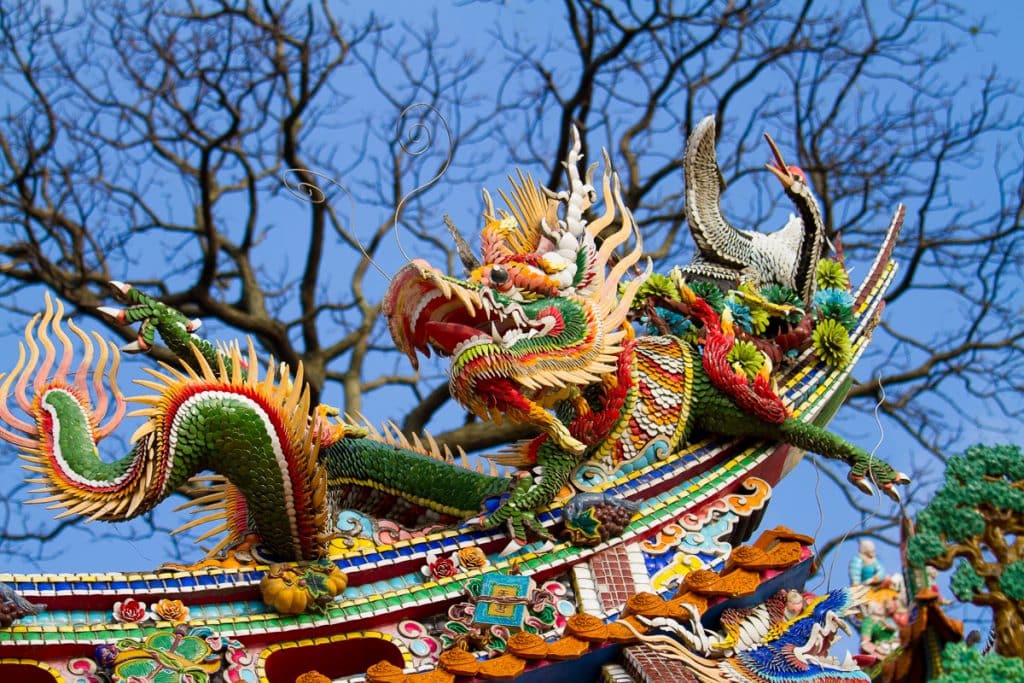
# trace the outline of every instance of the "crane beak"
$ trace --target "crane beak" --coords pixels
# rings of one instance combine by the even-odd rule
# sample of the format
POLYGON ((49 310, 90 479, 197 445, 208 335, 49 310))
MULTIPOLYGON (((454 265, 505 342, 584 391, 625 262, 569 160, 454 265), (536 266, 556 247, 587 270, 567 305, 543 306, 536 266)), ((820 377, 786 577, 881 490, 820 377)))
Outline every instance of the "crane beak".
POLYGON ((790 171, 779 149, 769 134, 765 132, 764 136, 773 153, 774 161, 765 165, 766 169, 773 173, 783 185, 788 190, 797 179, 790 171))

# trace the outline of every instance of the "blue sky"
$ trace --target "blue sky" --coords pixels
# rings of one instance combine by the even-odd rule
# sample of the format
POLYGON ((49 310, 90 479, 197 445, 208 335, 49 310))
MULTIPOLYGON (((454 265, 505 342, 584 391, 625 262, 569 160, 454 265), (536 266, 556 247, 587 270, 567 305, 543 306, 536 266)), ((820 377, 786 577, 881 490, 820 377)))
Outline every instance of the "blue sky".
MULTIPOLYGON (((819 533, 823 538, 873 521, 851 514, 836 490, 823 481, 811 463, 802 463, 776 490, 763 525, 764 529, 782 523, 804 533, 819 533)), ((19 557, 7 558, 7 571, 60 570, 82 571, 150 568, 165 560, 166 538, 148 542, 137 538, 134 527, 117 527, 114 532, 122 541, 105 541, 99 553, 87 532, 68 539, 69 546, 48 549, 42 563, 19 557)), ((1024 2, 972 2, 969 9, 985 19, 985 31, 962 49, 954 66, 969 83, 981 83, 980 78, 995 64, 1006 74, 1017 70, 1024 52, 1020 45, 1019 30, 1024 27, 1024 2)), ((540 3, 526 5, 515 3, 501 8, 491 3, 438 7, 442 34, 460 45, 471 45, 489 64, 494 56, 487 32, 498 21, 526 32, 551 30, 552 18, 561 14, 560 6, 540 3)), ((883 457, 906 456, 916 451, 916 445, 890 427, 883 429, 872 421, 841 411, 835 424, 841 432, 869 449, 878 441, 878 454, 883 457)), ((846 565, 856 546, 852 542, 828 562, 821 580, 812 580, 812 587, 844 585, 846 580, 846 565)), ((398 417, 394 406, 410 406, 412 398, 407 392, 377 396, 366 405, 368 416, 375 420, 398 417)), ((461 226, 472 225, 479 208, 476 191, 470 191, 467 184, 454 195, 450 211, 461 226)), ((414 23, 427 20, 427 12, 421 5, 384 5, 378 10, 389 19, 414 23)), ((502 181, 503 172, 472 179, 476 187, 497 187, 502 181)), ((182 515, 171 513, 166 503, 159 516, 162 524, 169 529, 182 521, 182 515)), ((281 269, 290 267, 286 233, 279 243, 281 269)), ((361 207, 357 212, 356 225, 373 224, 377 216, 367 216, 371 211, 361 207)), ((899 564, 894 552, 882 548, 882 560, 893 570, 899 564)), ((992 438, 992 434, 977 431, 963 435, 964 445, 980 438, 992 438)), ((288 204, 280 204, 274 219, 286 226, 288 204)), ((1022 443, 1020 426, 1013 425, 1004 438, 1022 443)), ((458 419, 458 411, 452 407, 439 421, 458 419)), ((877 499, 877 511, 888 511, 890 504, 887 499, 877 499)), ((9 501, 8 514, 19 514, 19 501, 9 501)), ((912 315, 909 307, 889 311, 889 315, 912 315)), ((344 268, 332 275, 334 282, 344 284, 344 268)), ((990 150, 992 156, 979 161, 981 166, 993 164, 995 150, 990 150)), ((328 402, 339 402, 338 397, 328 392, 323 399, 328 402)), ((138 272, 124 272, 125 280, 139 277, 138 272)), ((396 255, 394 263, 383 263, 390 270, 400 261, 396 255)))

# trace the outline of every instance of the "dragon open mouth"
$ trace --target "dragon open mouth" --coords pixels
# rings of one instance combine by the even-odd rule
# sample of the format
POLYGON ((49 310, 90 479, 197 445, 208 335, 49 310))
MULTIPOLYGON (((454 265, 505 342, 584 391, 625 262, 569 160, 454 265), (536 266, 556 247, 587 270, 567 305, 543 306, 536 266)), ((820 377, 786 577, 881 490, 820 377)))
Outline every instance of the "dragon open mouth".
POLYGON ((474 274, 467 280, 451 278, 422 260, 411 261, 393 277, 382 306, 396 347, 418 368, 418 352, 428 356, 431 350, 450 359, 449 390, 453 399, 482 419, 505 420, 537 427, 569 454, 583 454, 587 446, 553 410, 576 389, 603 382, 619 369, 622 344, 630 334, 627 319, 630 304, 649 272, 620 288, 621 280, 642 257, 643 247, 635 221, 622 200, 620 186, 607 160, 601 189, 606 211, 589 224, 584 215, 598 197, 591 182, 593 169, 581 176, 582 144, 576 131, 566 165, 570 190, 557 194, 544 192, 528 175, 518 174, 509 195, 502 193, 509 211, 497 211, 486 193, 480 260, 474 259, 464 241, 458 249, 464 266, 474 274), (607 270, 614 250, 636 234, 636 244, 607 270), (596 237, 612 225, 617 215, 621 219, 618 227, 597 246, 596 237))
POLYGON ((829 612, 825 617, 823 623, 814 623, 807 641, 804 645, 793 648, 792 655, 803 667, 813 666, 850 671, 857 670, 858 666, 848 651, 843 662, 828 653, 840 629, 850 636, 853 632, 848 623, 835 612, 829 612))
POLYGON ((623 333, 610 338, 585 304, 564 297, 521 301, 510 298, 485 285, 451 278, 419 259, 408 264, 394 276, 382 306, 395 344, 418 368, 417 353, 430 354, 431 350, 451 359, 449 386, 454 399, 482 419, 507 418, 515 423, 535 425, 571 453, 582 453, 586 448, 548 408, 569 383, 581 385, 597 381, 601 373, 615 371, 615 347, 607 344, 617 342, 623 333))
POLYGON ((473 288, 473 283, 460 283, 444 275, 420 259, 407 265, 395 276, 384 300, 384 309, 392 336, 398 348, 408 355, 414 367, 418 367, 417 351, 429 357, 431 349, 445 357, 457 356, 475 346, 487 344, 506 349, 519 341, 551 333, 560 323, 555 312, 535 320, 529 319, 521 306, 513 302, 499 302, 490 288, 473 288))

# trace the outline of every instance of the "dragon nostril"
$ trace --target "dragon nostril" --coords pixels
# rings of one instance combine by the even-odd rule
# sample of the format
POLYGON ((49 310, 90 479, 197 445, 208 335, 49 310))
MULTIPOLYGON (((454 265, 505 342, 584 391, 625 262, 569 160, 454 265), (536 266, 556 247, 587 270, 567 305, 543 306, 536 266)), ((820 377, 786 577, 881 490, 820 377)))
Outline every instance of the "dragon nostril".
POLYGON ((503 267, 496 265, 490 268, 489 279, 492 284, 498 286, 502 285, 508 282, 509 278, 509 273, 503 267))

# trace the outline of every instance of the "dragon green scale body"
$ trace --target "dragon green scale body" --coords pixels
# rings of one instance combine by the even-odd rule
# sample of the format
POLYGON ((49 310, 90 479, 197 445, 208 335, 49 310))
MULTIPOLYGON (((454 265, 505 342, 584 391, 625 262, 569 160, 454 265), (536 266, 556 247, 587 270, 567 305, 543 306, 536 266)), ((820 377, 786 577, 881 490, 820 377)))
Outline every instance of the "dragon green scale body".
MULTIPOLYGON (((289 475, 282 451, 295 447, 308 451, 291 454, 297 460, 310 459, 313 478, 322 479, 331 495, 359 488, 386 492, 456 520, 477 514, 486 500, 510 493, 506 503, 480 522, 489 528, 506 522, 514 538, 523 539, 529 530, 545 533, 533 520, 534 511, 552 501, 586 457, 608 444, 597 440, 585 454, 572 454, 542 435, 535 460, 543 476, 498 477, 463 468, 377 437, 348 435, 316 449, 317 435, 291 436, 292 443, 281 443, 289 429, 283 416, 268 415, 268 403, 253 391, 239 368, 239 356, 221 356, 213 346, 186 333, 180 314, 131 289, 132 317, 143 317, 158 330, 171 348, 190 349, 185 359, 201 369, 157 396, 159 415, 148 417, 161 423, 139 436, 131 455, 109 464, 98 459, 88 415, 74 395, 66 390, 48 389, 42 398, 46 415, 60 428, 49 430, 59 437, 52 450, 71 472, 98 491, 92 499, 82 495, 62 503, 68 508, 106 520, 124 519, 147 511, 199 472, 209 470, 225 477, 244 499, 244 524, 236 519, 228 530, 235 542, 247 531, 255 531, 271 554, 283 559, 311 559, 323 553, 329 528, 316 529, 320 539, 303 539, 311 522, 323 527, 325 512, 309 497, 297 500, 298 486, 308 486, 301 473, 289 475), (139 496, 139 504, 128 507, 103 500, 101 490, 127 475, 143 489, 124 484, 105 493, 117 502, 139 496), (98 501, 95 508, 78 508, 84 499, 98 501), (216 364, 222 367, 213 382, 208 374, 216 364)), ((856 467, 873 467, 876 477, 887 472, 886 466, 856 447, 815 426, 789 418, 779 426, 754 420, 713 385, 700 363, 694 363, 690 409, 675 440, 682 446, 694 430, 736 436, 749 436, 784 442, 841 459, 856 467)), ((629 419, 633 404, 613 421, 612 438, 626 439, 619 426, 629 419)), ((304 414, 292 429, 314 430, 312 419, 304 414)), ((557 410, 570 422, 575 410, 568 401, 557 410)), ((220 503, 230 522, 231 490, 220 503)), ((300 400, 292 399, 299 411, 309 412, 300 400)), ((346 499, 358 506, 358 497, 346 499)))
MULTIPOLYGON (((493 476, 453 465, 434 448, 420 448, 421 441, 332 421, 327 406, 311 407, 300 365, 293 376, 271 362, 262 374, 251 344, 246 359, 237 345, 223 352, 193 334, 198 324, 128 285, 113 284, 126 309, 103 309, 121 324, 141 323, 139 338, 129 350, 147 350, 158 334, 182 362, 180 368, 165 366, 142 384, 156 393, 138 399, 145 422, 136 433, 133 452, 115 463, 103 464, 94 446, 121 421, 123 402, 115 388, 118 412, 101 427, 108 397, 94 382, 95 403, 86 382, 94 349, 88 335, 70 326, 87 350, 74 387, 66 382, 73 346, 50 307, 37 332, 47 355, 38 370, 33 321, 25 335, 31 352, 0 385, 0 436, 20 447, 45 501, 70 513, 111 521, 130 518, 152 507, 193 476, 208 469, 221 477, 195 505, 208 513, 185 527, 207 521, 221 523, 206 535, 227 532, 216 552, 254 532, 273 557, 305 561, 326 555, 336 512, 349 507, 379 515, 382 496, 406 500, 399 523, 417 525, 417 509, 452 524, 467 518, 481 529, 505 525, 514 543, 550 533, 537 522, 536 511, 552 503, 584 462, 593 459, 618 467, 658 440, 670 452, 680 450, 696 432, 788 443, 849 464, 852 482, 868 490, 867 478, 889 495, 907 478, 863 450, 810 423, 793 418, 773 390, 767 372, 751 380, 729 366, 728 355, 736 340, 729 316, 720 317, 682 282, 680 288, 705 336, 695 341, 665 335, 635 338, 627 314, 646 276, 620 282, 641 259, 642 243, 613 261, 612 252, 638 230, 607 163, 601 188, 606 212, 589 222, 585 219, 599 193, 579 172, 581 142, 576 135, 568 161, 570 190, 557 195, 546 193, 523 174, 514 182, 508 212, 496 212, 489 199, 482 238, 484 263, 466 263, 470 276, 454 278, 420 260, 409 263, 393 277, 382 307, 397 348, 416 362, 416 353, 431 348, 450 359, 451 396, 484 420, 496 415, 537 428, 541 435, 497 459, 522 468, 512 477, 493 476), (6 406, 11 391, 32 423, 16 418, 6 406), (57 374, 48 376, 58 356, 48 337, 52 334, 63 346, 57 374), (32 373, 39 402, 24 395, 32 373)), ((114 348, 95 337, 100 346, 99 376, 114 348)), ((116 362, 108 374, 115 387, 116 362)))

